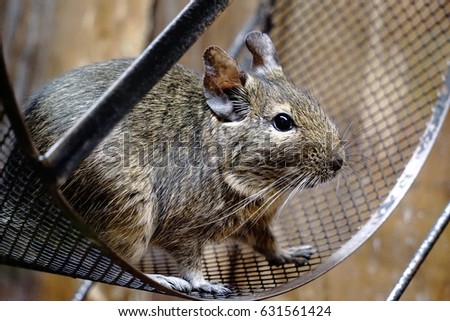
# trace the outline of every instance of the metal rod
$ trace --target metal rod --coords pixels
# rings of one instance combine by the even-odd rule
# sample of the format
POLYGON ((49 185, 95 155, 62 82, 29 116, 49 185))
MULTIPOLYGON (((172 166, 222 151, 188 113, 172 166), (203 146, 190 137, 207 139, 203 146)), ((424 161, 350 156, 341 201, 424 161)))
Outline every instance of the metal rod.
POLYGON ((264 25, 266 25, 270 15, 272 14, 274 3, 273 5, 273 0, 261 0, 259 4, 255 13, 249 18, 247 22, 236 37, 231 45, 227 51, 233 57, 237 57, 241 52, 244 46, 245 38, 248 33, 256 28, 264 29, 264 25))
POLYGON ((95 283, 91 280, 82 280, 82 281, 76 291, 72 299, 72 301, 84 301, 86 298, 90 290, 94 284, 95 283))
POLYGON ((122 75, 77 122, 77 123, 56 142, 41 159, 48 168, 48 173, 51 177, 50 182, 58 184, 62 184, 70 174, 92 151, 97 145, 112 129, 181 57, 184 53, 195 41, 212 21, 224 10, 231 0, 196 0, 191 2, 184 9, 146 49, 122 75))
POLYGON ((9 79, 3 53, 3 46, 0 36, 0 101, 2 106, 0 106, 0 112, 4 110, 10 122, 15 134, 15 138, 22 147, 27 155, 37 159, 40 154, 33 141, 27 127, 25 125, 22 113, 21 113, 17 103, 13 89, 9 79))
POLYGON ((404 292, 414 276, 440 236, 448 224, 450 220, 450 202, 449 202, 443 212, 435 223, 427 236, 421 245, 405 270, 397 283, 394 288, 389 295, 387 299, 389 301, 398 301, 404 292))

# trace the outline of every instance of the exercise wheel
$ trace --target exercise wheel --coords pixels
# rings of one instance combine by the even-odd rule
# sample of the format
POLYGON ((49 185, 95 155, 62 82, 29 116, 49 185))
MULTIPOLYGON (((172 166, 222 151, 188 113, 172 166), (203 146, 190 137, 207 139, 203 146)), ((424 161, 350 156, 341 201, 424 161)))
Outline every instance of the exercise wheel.
MULTIPOLYGON (((306 267, 287 265, 277 267, 269 266, 264 258, 242 244, 221 244, 208 246, 204 251, 203 272, 208 280, 230 285, 233 293, 223 296, 194 292, 187 294, 164 288, 146 277, 144 273, 154 273, 177 276, 176 263, 162 250, 151 249, 137 267, 130 266, 99 240, 67 202, 58 187, 58 179, 68 174, 88 153, 71 156, 76 144, 84 143, 74 134, 59 145, 52 157, 40 157, 26 131, 10 91, 1 90, 2 108, 0 112, 0 263, 23 267, 131 288, 157 292, 190 299, 262 299, 286 292, 315 279, 341 262, 367 240, 388 217, 408 190, 426 159, 442 125, 449 107, 450 80, 447 63, 450 58, 448 35, 450 28, 450 4, 445 2, 367 1, 301 1, 277 0, 261 2, 257 25, 263 27, 275 43, 284 72, 296 83, 313 91, 326 111, 341 129, 348 146, 347 168, 338 179, 314 189, 302 191, 292 199, 275 221, 275 233, 283 246, 310 244, 317 250, 306 267), (23 146, 24 153, 18 154, 13 152, 16 141, 23 146)), ((139 67, 161 55, 154 55, 173 46, 181 47, 174 41, 193 42, 194 37, 184 40, 176 32, 190 32, 182 15, 138 59, 125 76, 131 81, 140 81, 139 67)), ((193 1, 187 10, 195 10, 186 15, 203 26, 188 26, 198 31, 189 34, 199 34, 207 22, 226 6, 227 1, 193 1)), ((110 124, 116 122, 130 107, 120 102, 110 124)), ((93 113, 86 118, 84 130, 89 129, 89 119, 100 116, 102 102, 98 102, 93 113)), ((162 75, 180 56, 168 55, 167 65, 155 75, 162 75)), ((108 94, 116 93, 126 101, 128 97, 121 92, 119 83, 115 91, 109 91, 103 101, 108 101, 108 94)), ((94 135, 92 146, 104 135, 103 131, 94 135)), ((5 75, 1 75, 1 88, 8 88, 5 75)))

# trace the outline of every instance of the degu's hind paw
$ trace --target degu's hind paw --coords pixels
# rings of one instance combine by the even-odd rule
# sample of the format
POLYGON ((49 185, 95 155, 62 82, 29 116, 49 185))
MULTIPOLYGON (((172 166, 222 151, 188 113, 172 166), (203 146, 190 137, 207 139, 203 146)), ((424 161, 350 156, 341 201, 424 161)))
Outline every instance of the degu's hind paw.
POLYGON ((219 284, 215 284, 208 282, 203 283, 197 286, 194 286, 194 290, 196 290, 203 293, 207 293, 219 295, 226 295, 231 293, 232 292, 230 289, 223 285, 219 284))
POLYGON ((192 291, 192 285, 187 281, 181 278, 177 277, 160 275, 158 274, 147 274, 148 277, 154 281, 166 287, 180 292, 189 293, 192 291))
POLYGON ((226 295, 232 292, 230 289, 223 285, 219 284, 215 284, 208 282, 204 279, 199 282, 190 282, 182 278, 170 276, 166 276, 155 274, 148 274, 147 276, 156 282, 170 289, 185 293, 190 293, 194 291, 219 295, 226 295))
POLYGON ((278 266, 288 263, 293 263, 298 266, 304 266, 309 264, 309 260, 314 253, 315 252, 313 247, 308 245, 304 245, 302 246, 294 247, 286 249, 281 249, 275 256, 268 258, 268 264, 278 266))

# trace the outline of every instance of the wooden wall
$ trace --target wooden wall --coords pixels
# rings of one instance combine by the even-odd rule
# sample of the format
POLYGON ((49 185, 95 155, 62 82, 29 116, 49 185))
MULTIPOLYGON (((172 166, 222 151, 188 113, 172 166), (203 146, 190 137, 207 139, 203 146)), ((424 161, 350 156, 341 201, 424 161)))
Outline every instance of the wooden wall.
MULTIPOLYGON (((18 97, 22 100, 31 92, 53 77, 77 66, 96 61, 117 57, 137 55, 149 40, 169 22, 188 1, 124 0, 7 0, 0 3, 0 18, 6 56, 18 97)), ((273 299, 302 300, 384 300, 411 257, 450 198, 450 146, 447 140, 450 134, 450 116, 446 122, 430 157, 410 191, 389 219, 359 250, 338 266, 318 279, 294 291, 273 299)), ((35 299, 50 300, 66 300, 71 298, 79 281, 64 277, 0 266, 0 299, 7 300, 35 299)), ((444 233, 402 298, 410 300, 450 300, 450 227, 444 233)), ((235 1, 188 53, 182 58, 181 62, 197 70, 201 71, 201 54, 208 45, 215 44, 227 48, 254 8, 258 0, 245 1, 235 1)), ((102 285, 94 287, 89 299, 168 299, 142 292, 102 285)))

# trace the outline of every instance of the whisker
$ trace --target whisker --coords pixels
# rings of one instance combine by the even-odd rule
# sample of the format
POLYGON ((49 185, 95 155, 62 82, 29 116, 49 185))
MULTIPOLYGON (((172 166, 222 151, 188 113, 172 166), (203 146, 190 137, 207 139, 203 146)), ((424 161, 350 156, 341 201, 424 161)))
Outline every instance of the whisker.
POLYGON ((360 171, 351 166, 347 166, 342 168, 342 172, 339 174, 347 179, 345 181, 349 180, 352 177, 357 177, 357 179, 360 175, 359 174, 360 171))
MULTIPOLYGON (((257 218, 256 220, 254 219, 252 220, 252 224, 249 225, 248 229, 254 225, 257 221, 278 198, 281 195, 288 189, 290 184, 285 187, 284 186, 281 190, 277 191, 267 199, 264 202, 253 214, 253 215, 257 214, 257 218)), ((285 179, 288 175, 286 174, 276 180, 277 184, 280 181, 285 179)), ((239 227, 237 227, 233 233, 240 229, 247 222, 243 222, 239 227)))
POLYGON ((185 229, 199 228, 214 224, 218 222, 223 221, 236 214, 241 210, 256 200, 262 197, 266 193, 273 189, 275 185, 284 179, 284 177, 281 177, 276 180, 256 193, 249 196, 234 204, 230 207, 224 210, 227 214, 220 217, 215 220, 205 223, 192 226, 185 227, 185 229))
POLYGON ((348 133, 350 132, 350 128, 352 127, 356 120, 355 118, 353 119, 352 119, 345 129, 341 136, 344 138, 346 138, 348 133))
POLYGON ((339 195, 340 187, 340 183, 341 175, 338 175, 336 179, 336 183, 335 192, 338 197, 339 195))
MULTIPOLYGON (((253 213, 251 218, 246 221, 242 223, 231 232, 223 238, 226 238, 231 235, 235 233, 239 230, 246 224, 251 220, 251 224, 248 225, 245 231, 241 231, 244 233, 250 229, 266 212, 277 200, 283 194, 288 190, 292 188, 293 182, 291 181, 285 186, 280 190, 276 192, 272 195, 253 213)), ((283 180, 290 176, 290 173, 287 173, 284 175, 275 181, 277 182, 283 180)), ((278 210, 276 214, 277 216, 278 210)))
POLYGON ((280 207, 277 211, 275 218, 277 218, 284 210, 286 206, 292 198, 305 188, 306 183, 309 179, 309 176, 303 177, 306 175, 304 175, 299 177, 296 179, 300 182, 293 184, 295 186, 294 189, 290 192, 288 196, 280 207))

